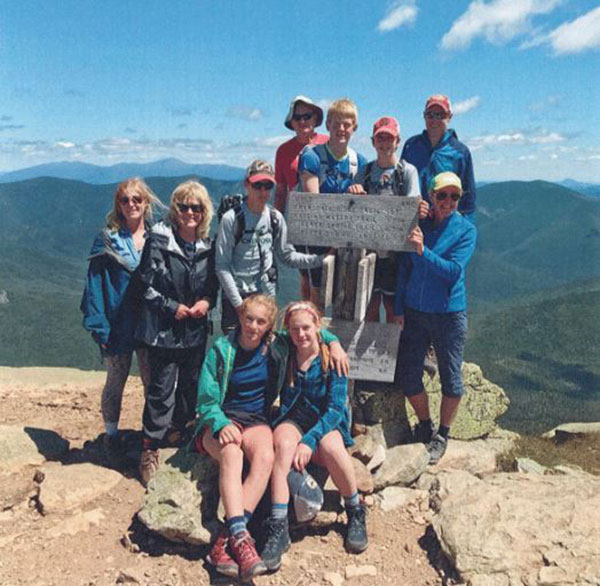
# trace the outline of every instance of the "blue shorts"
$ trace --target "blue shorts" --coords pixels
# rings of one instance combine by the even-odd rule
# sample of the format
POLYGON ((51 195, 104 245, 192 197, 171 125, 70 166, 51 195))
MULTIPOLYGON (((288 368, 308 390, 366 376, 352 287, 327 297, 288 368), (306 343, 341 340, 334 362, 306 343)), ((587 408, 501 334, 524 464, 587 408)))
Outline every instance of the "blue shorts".
POLYGON ((462 359, 467 329, 467 317, 465 311, 446 313, 427 313, 405 308, 404 317, 404 328, 401 335, 396 372, 396 382, 406 396, 413 396, 423 391, 423 374, 425 357, 431 342, 435 350, 443 395, 450 397, 461 397, 464 391, 461 374, 462 359))
POLYGON ((396 256, 394 255, 382 258, 377 257, 375 269, 373 291, 374 294, 381 294, 385 296, 394 297, 397 283, 397 263, 396 256))

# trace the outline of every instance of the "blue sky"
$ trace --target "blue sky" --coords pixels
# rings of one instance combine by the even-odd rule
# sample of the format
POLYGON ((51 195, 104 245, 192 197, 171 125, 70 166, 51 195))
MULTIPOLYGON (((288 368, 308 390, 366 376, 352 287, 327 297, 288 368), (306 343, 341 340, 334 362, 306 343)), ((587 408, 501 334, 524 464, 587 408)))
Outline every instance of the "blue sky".
POLYGON ((128 161, 149 161, 172 156, 193 163, 225 163, 242 167, 255 157, 273 159, 276 146, 291 135, 282 125, 291 97, 302 92, 325 106, 334 98, 350 96, 359 106, 359 128, 353 145, 371 159, 373 152, 368 139, 374 119, 384 114, 398 117, 404 139, 423 130, 422 108, 431 93, 448 93, 456 109, 452 125, 472 150, 477 180, 530 179, 600 181, 600 4, 584 0, 482 0, 320 1, 174 0, 62 0, 58 2, 0 0, 0 172, 51 161, 76 160, 105 165, 128 161))

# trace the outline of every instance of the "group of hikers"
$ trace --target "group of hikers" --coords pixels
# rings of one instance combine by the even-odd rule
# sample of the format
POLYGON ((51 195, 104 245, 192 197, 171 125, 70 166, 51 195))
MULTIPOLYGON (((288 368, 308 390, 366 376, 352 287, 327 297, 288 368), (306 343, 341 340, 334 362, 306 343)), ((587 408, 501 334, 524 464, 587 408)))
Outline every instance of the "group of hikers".
POLYGON ((294 98, 283 123, 296 135, 277 149, 274 168, 268 161, 255 160, 245 169, 245 197, 224 196, 218 211, 219 221, 215 240, 209 237, 214 208, 205 186, 189 179, 175 188, 162 221, 153 220, 164 207, 141 178, 131 178, 118 185, 106 224, 93 243, 82 305, 83 323, 98 344, 108 373, 101 400, 105 453, 112 462, 124 456, 118 428, 123 391, 135 351, 145 392, 139 472, 145 486, 158 469, 160 447, 187 444, 194 450, 208 455, 219 463, 219 487, 226 520, 207 557, 217 572, 245 580, 280 567, 283 553, 290 547, 288 512, 291 478, 312 463, 326 468, 344 500, 347 517, 345 548, 353 554, 367 549, 366 509, 358 494, 355 472, 347 448, 353 444, 347 387, 348 358, 337 337, 322 327, 322 312, 319 306, 322 262, 329 249, 313 247, 298 250, 288 242, 285 216, 289 192, 373 194, 421 197, 418 226, 407 236, 415 252, 397 254, 377 250, 376 273, 367 319, 378 322, 382 303, 386 321, 402 325, 395 380, 420 419, 414 431, 415 440, 426 444, 432 464, 443 456, 462 393, 461 364, 466 331, 465 269, 475 249, 475 187, 470 153, 448 126, 453 115, 449 98, 436 94, 427 100, 424 112, 426 131, 406 141, 399 158, 400 131, 397 120, 387 115, 373 123, 372 142, 378 157, 370 163, 348 145, 358 125, 358 111, 351 99, 333 101, 325 118, 328 136, 314 131, 324 120, 323 110, 305 95, 294 98), (276 330, 277 261, 301 270, 300 300, 289 304, 281 313, 282 330, 276 330), (443 394, 439 428, 433 424, 422 380, 425 360, 433 346, 443 394), (260 556, 247 526, 269 485, 271 501, 265 540, 260 556), (211 323, 209 316, 221 287, 221 335, 206 352, 211 323), (268 203, 274 192, 274 208, 268 203))

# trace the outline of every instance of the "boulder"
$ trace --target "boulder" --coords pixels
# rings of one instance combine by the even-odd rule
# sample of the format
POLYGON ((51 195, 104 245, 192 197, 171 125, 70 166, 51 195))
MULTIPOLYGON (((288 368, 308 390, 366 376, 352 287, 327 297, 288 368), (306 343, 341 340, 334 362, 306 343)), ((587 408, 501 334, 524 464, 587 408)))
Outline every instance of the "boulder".
POLYGON ((597 584, 600 576, 600 557, 597 552, 600 541, 600 478, 580 471, 563 474, 545 475, 514 473, 489 475, 481 479, 462 471, 441 471, 432 488, 438 511, 432 523, 443 551, 453 564, 462 580, 478 586, 521 586, 525 584, 597 584))
POLYGON ((516 468, 518 472, 536 474, 542 475, 546 473, 547 468, 532 459, 522 457, 524 458, 516 458, 516 468))
MULTIPOLYGON (((451 438, 469 440, 484 437, 496 428, 495 420, 508 409, 509 399, 501 388, 484 378, 480 366, 465 362, 462 366, 462 374, 465 393, 463 397, 455 420, 451 429, 451 438)), ((393 445, 406 442, 410 438, 411 428, 418 421, 412 409, 404 399, 402 392, 392 384, 357 381, 354 396, 354 412, 356 420, 369 426, 378 425, 387 435, 393 437, 393 445)), ((432 379, 424 373, 423 382, 429 397, 431 412, 435 421, 439 416, 441 397, 441 385, 438 373, 432 379)))
POLYGON ((47 460, 58 459, 69 450, 69 442, 53 431, 39 428, 4 425, 0 425, 0 472, 5 473, 17 472, 29 466, 39 466, 47 460))
POLYGON ((409 444, 405 445, 396 446, 387 450, 385 460, 377 470, 374 475, 374 482, 375 490, 377 491, 391 485, 397 485, 408 486, 418 478, 427 467, 429 460, 429 454, 423 444, 409 444))
POLYGON ((589 422, 587 423, 568 423, 562 424, 543 434, 542 437, 554 439, 558 442, 566 441, 575 437, 579 437, 591 434, 600 434, 600 422, 589 422))
POLYGON ((397 486, 389 486, 381 491, 378 495, 380 508, 385 512, 387 512, 416 503, 420 501, 424 501, 428 499, 428 494, 426 491, 397 486))
POLYGON ((80 508, 90 502, 114 488, 124 478, 119 472, 87 463, 68 465, 62 465, 56 462, 48 462, 41 468, 45 478, 41 484, 38 499, 44 514, 68 512, 80 508))
POLYGON ((366 464, 370 463, 373 458, 377 455, 380 460, 381 456, 381 447, 385 450, 403 443, 407 443, 410 438, 410 433, 407 434, 406 429, 394 422, 386 422, 384 423, 378 423, 366 426, 364 433, 354 437, 355 445, 350 450, 351 454, 366 464))
POLYGON ((219 502, 218 465, 209 456, 189 453, 185 449, 177 450, 161 450, 161 461, 155 476, 149 483, 138 518, 149 529, 172 541, 199 545, 211 543, 211 537, 218 528, 217 513, 219 502))

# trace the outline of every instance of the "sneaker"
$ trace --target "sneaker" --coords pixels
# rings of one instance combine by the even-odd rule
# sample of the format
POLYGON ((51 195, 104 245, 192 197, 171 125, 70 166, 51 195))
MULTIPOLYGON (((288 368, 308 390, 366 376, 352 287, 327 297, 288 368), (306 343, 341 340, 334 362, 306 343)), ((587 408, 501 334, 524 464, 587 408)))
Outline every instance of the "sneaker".
POLYGON ((207 557, 207 561, 213 566, 218 573, 231 577, 237 578, 239 574, 239 570, 238 565, 228 552, 228 541, 229 535, 227 529, 223 528, 219 534, 210 551, 207 557))
POLYGON ((366 524, 366 506, 362 503, 357 506, 348 508, 346 511, 348 519, 347 530, 344 544, 346 549, 350 553, 360 553, 367 549, 368 543, 366 524))
POLYGON ((248 531, 243 531, 233 536, 229 537, 229 544, 231 552, 239 567, 239 577, 242 582, 246 582, 257 576, 267 572, 267 568, 260 556, 257 553, 254 541, 248 531))
POLYGON ((434 422, 430 420, 428 421, 419 421, 414 430, 414 437, 415 443, 429 444, 437 431, 434 422))
POLYGON ((143 486, 147 486, 149 482, 154 476, 159 464, 159 451, 151 449, 143 449, 142 452, 139 467, 139 472, 143 486))
POLYGON ((438 463, 443 456, 446 450, 447 446, 447 439, 442 436, 438 433, 436 433, 427 447, 430 457, 429 464, 433 465, 434 464, 438 463))
POLYGON ((290 548, 291 542, 289 535, 289 531, 288 518, 286 517, 277 519, 271 518, 267 520, 267 536, 265 545, 261 554, 262 560, 269 571, 276 571, 280 568, 282 555, 290 548))

